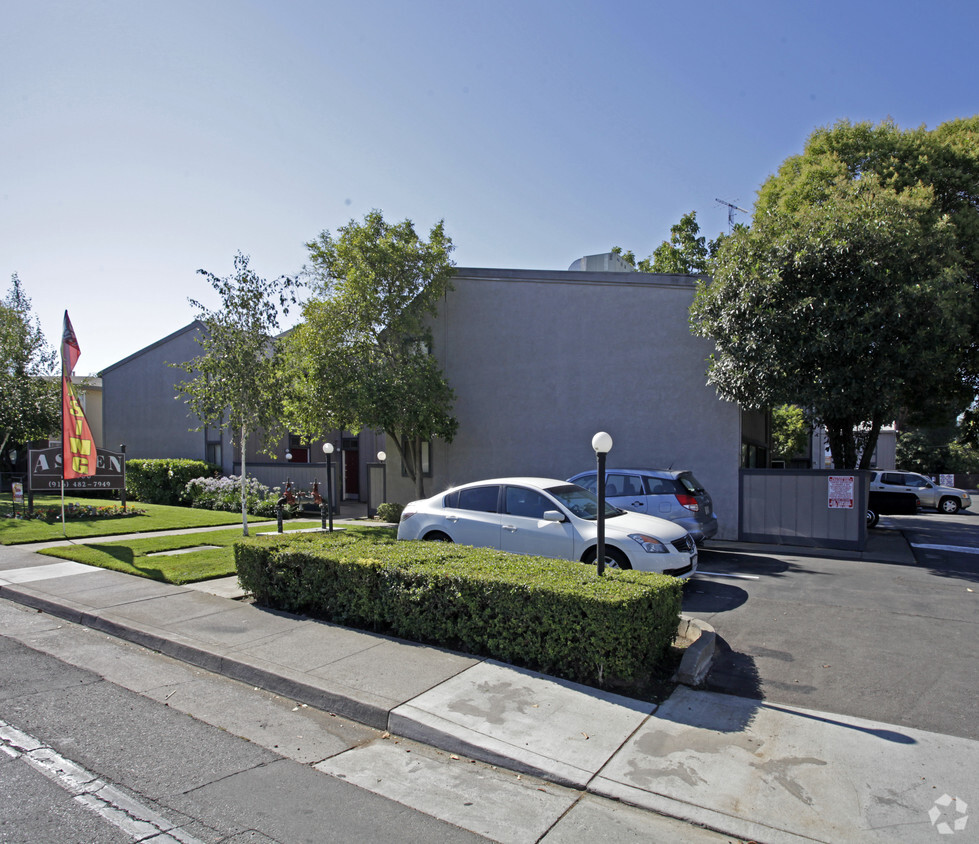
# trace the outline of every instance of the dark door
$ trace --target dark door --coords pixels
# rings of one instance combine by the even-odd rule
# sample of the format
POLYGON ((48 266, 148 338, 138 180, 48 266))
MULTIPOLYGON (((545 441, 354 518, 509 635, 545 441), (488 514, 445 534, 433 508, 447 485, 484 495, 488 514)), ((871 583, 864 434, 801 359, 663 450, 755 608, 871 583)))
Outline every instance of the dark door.
POLYGON ((359 499, 359 449, 344 449, 344 497, 359 499))

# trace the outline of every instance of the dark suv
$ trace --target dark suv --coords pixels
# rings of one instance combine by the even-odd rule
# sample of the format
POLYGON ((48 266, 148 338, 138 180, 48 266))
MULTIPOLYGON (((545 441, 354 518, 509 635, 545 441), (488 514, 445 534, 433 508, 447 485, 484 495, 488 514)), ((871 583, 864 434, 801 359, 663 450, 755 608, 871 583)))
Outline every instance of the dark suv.
MULTIPOLYGON (((717 531, 717 521, 710 494, 689 470, 607 469, 606 474, 606 499, 608 503, 625 510, 639 512, 673 521, 686 529, 698 544, 714 536, 717 531)), ((576 474, 567 480, 597 493, 597 470, 576 474)))

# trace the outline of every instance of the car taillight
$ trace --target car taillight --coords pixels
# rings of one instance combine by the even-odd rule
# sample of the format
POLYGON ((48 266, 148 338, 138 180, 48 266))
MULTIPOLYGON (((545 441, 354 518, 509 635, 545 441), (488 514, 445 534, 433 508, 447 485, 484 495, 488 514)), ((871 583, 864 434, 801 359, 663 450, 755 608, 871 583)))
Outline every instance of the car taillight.
POLYGON ((400 520, 402 523, 408 519, 412 516, 416 514, 416 511, 412 510, 404 510, 401 515, 400 520))
POLYGON ((699 512, 700 507, 696 499, 693 495, 677 493, 675 496, 680 505, 693 512, 699 512))

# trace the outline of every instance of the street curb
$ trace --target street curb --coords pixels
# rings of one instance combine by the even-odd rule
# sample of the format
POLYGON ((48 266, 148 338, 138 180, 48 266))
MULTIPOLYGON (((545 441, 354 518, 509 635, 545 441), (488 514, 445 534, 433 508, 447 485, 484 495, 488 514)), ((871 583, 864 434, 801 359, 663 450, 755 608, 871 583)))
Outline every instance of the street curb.
POLYGON ((25 587, 0 586, 0 597, 65 620, 118 638, 206 670, 355 721, 380 730, 387 730, 390 711, 401 703, 365 694, 360 698, 341 690, 330 689, 305 682, 301 673, 246 657, 225 649, 207 649, 182 639, 178 634, 111 618, 71 604, 69 600, 61 599, 56 601, 25 587))
POLYGON ((675 641, 682 646, 686 643, 680 665, 675 675, 678 682, 690 686, 698 686, 703 682, 712 664, 716 650, 716 633, 712 626, 705 621, 682 614, 675 641))

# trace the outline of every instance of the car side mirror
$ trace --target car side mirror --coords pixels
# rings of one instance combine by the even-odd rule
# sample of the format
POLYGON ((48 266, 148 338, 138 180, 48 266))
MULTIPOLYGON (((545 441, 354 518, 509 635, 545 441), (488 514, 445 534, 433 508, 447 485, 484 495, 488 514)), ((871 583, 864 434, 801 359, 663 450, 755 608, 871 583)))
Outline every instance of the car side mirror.
POLYGON ((548 510, 543 513, 543 520, 554 522, 564 522, 564 517, 562 513, 556 510, 548 510))

